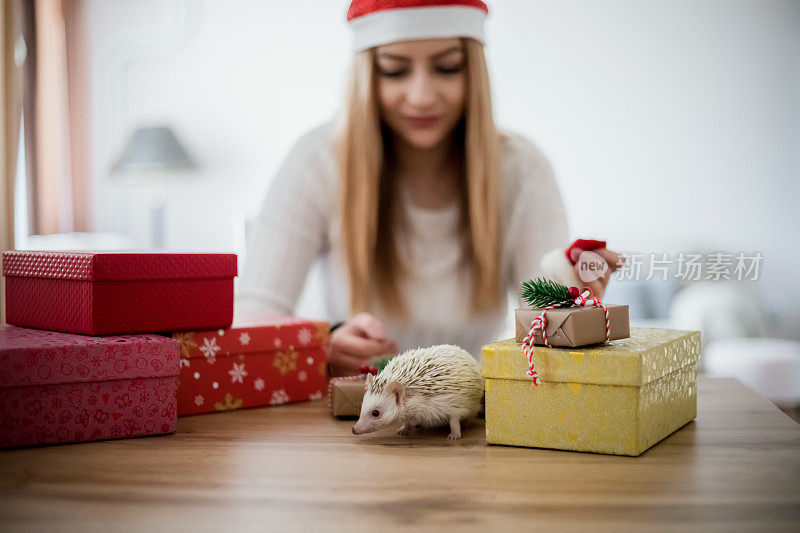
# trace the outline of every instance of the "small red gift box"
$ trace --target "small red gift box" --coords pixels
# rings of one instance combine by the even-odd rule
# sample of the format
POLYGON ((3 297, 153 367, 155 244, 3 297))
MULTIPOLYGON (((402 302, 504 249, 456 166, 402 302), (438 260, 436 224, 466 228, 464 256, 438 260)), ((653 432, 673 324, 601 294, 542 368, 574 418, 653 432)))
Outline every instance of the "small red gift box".
POLYGON ((114 253, 14 251, 3 252, 3 270, 6 286, 6 320, 9 324, 74 333, 97 335, 217 328, 230 326, 233 313, 233 279, 237 273, 236 254, 114 253))
POLYGON ((179 358, 178 344, 170 338, 153 334, 101 337, 92 337, 7 326, 0 328, 0 447, 72 442, 172 433, 176 428, 176 393, 179 358))
POLYGON ((280 404, 322 398, 326 385, 326 352, 330 324, 256 312, 237 312, 233 324, 229 329, 179 333, 173 337, 181 342, 181 363, 178 396, 178 415, 182 416, 260 406, 280 404))

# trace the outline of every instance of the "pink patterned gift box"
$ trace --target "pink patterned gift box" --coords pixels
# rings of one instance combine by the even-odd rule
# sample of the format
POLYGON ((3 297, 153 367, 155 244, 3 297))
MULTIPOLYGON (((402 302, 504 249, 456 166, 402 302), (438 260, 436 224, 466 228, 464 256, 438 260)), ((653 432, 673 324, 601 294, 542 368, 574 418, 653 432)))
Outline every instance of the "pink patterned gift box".
POLYGON ((171 433, 175 431, 177 416, 176 392, 179 369, 179 344, 171 339, 160 335, 147 334, 95 337, 7 326, 0 327, 0 447, 88 441, 171 433))

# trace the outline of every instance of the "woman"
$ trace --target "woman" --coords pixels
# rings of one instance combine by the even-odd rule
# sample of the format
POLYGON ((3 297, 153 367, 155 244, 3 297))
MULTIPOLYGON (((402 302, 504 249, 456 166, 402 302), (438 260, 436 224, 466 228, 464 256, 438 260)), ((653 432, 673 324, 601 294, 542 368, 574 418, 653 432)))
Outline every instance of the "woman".
MULTIPOLYGON (((413 347, 444 343, 459 344, 478 358, 481 345, 496 339, 506 320, 508 291, 516 294, 522 280, 542 274, 573 286, 580 283, 564 252, 569 233, 560 194, 547 160, 533 144, 517 135, 500 133, 494 125, 487 68, 483 50, 483 23, 488 10, 480 0, 353 0, 348 14, 356 49, 346 101, 337 120, 309 132, 297 142, 278 173, 256 223, 240 288, 240 303, 292 314, 312 261, 321 259, 326 284, 325 297, 331 321, 346 320, 332 335, 330 365, 332 375, 354 374, 371 357, 413 347)), ((610 264, 607 274, 592 284, 600 295, 617 263, 617 255, 604 249, 596 251, 610 264)))

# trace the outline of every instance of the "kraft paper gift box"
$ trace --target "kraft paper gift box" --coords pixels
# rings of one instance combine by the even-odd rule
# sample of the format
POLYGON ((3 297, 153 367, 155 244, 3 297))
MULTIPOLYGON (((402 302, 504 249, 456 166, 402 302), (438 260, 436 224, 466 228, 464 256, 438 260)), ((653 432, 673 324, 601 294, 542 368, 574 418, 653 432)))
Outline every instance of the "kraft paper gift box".
POLYGON ((373 357, 369 365, 362 365, 361 374, 352 376, 344 376, 331 378, 328 383, 328 405, 331 415, 338 417, 359 417, 365 391, 367 373, 378 374, 397 354, 385 354, 387 355, 373 357))
POLYGON ((306 320, 254 311, 236 311, 233 325, 226 329, 176 333, 172 336, 179 341, 181 348, 181 363, 178 393, 178 415, 182 416, 288 403, 322 398, 326 387, 327 373, 327 348, 330 328, 327 322, 306 320))
POLYGON ((178 344, 170 338, 153 334, 100 337, 92 337, 8 326, 0 327, 0 447, 74 442, 173 433, 176 428, 176 389, 179 363, 178 344))
MULTIPOLYGON (((546 330, 549 346, 562 346, 577 347, 606 341, 606 328, 605 311, 599 307, 567 307, 546 310, 546 330)), ((629 337, 629 309, 627 305, 620 305, 608 304, 609 318, 609 340, 615 340, 629 337)), ((517 309, 515 313, 516 321, 516 341, 521 343, 528 334, 532 321, 544 311, 540 309, 517 309)), ((534 345, 544 345, 542 334, 537 330, 534 335, 534 345)))
POLYGON ((3 271, 6 287, 6 322, 14 325, 90 335, 99 335, 220 328, 230 326, 233 314, 233 283, 237 270, 236 254, 117 253, 58 251, 9 251, 3 253, 3 271))
POLYGON ((519 342, 510 339, 486 345, 482 350, 482 373, 486 380, 486 443, 637 456, 695 418, 697 397, 696 382, 700 340, 700 332, 641 328, 631 328, 631 337, 581 349, 534 347, 533 360, 541 382, 537 387, 527 375, 528 361, 519 342))
POLYGON ((358 417, 360 413, 362 401, 365 394, 366 375, 362 375, 333 378, 329 381, 328 394, 329 408, 332 415, 338 417, 358 417))

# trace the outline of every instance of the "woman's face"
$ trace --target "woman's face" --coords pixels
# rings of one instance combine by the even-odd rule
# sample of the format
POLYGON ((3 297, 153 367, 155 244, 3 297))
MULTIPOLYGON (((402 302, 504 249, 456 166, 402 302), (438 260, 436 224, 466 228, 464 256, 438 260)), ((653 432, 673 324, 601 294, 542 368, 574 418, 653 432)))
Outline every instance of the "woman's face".
POLYGON ((463 115, 466 89, 466 59, 463 44, 459 38, 447 38, 398 42, 377 47, 375 55, 379 103, 382 117, 393 133, 410 146, 420 149, 430 149, 445 141, 463 115))

